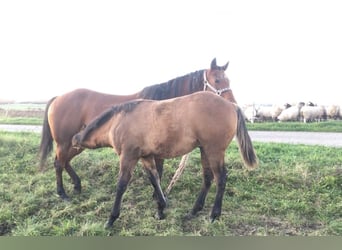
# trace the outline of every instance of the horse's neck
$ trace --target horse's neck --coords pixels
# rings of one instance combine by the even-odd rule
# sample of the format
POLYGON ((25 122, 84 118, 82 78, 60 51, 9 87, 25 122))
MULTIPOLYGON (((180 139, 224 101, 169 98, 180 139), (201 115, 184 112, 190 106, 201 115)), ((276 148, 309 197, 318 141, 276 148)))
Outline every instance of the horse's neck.
POLYGON ((191 94, 199 91, 203 90, 203 79, 201 76, 204 74, 198 74, 196 71, 196 75, 192 74, 187 75, 182 77, 176 78, 167 82, 150 86, 145 88, 138 93, 139 98, 148 99, 160 100, 173 98, 191 94))
POLYGON ((82 145, 86 147, 87 148, 93 148, 106 147, 111 146, 109 137, 111 125, 111 118, 107 123, 95 129, 87 130, 89 131, 86 130, 81 140, 82 141, 82 145))

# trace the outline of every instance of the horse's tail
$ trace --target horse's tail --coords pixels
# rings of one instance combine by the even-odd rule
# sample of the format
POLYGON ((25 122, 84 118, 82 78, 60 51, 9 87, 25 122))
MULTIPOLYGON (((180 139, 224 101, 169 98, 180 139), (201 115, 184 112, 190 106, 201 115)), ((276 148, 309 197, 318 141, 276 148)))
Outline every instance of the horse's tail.
POLYGON ((252 142, 247 130, 247 128, 245 122, 244 116, 241 109, 237 106, 237 129, 236 136, 240 151, 242 157, 248 169, 253 169, 257 168, 258 164, 258 159, 254 150, 252 142))
POLYGON ((53 148, 53 138, 52 138, 50 126, 48 120, 48 111, 51 104, 54 100, 57 97, 55 97, 51 99, 47 103, 45 111, 43 124, 41 141, 40 146, 39 152, 40 156, 40 163, 39 165, 41 170, 44 167, 47 157, 52 150, 53 148))

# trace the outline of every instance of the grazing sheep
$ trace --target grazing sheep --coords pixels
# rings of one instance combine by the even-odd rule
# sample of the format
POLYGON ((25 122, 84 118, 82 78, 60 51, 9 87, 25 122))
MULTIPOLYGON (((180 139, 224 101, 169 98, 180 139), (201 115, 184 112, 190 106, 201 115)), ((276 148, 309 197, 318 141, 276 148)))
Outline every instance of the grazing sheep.
POLYGON ((297 104, 299 105, 292 106, 288 108, 283 110, 279 116, 277 117, 280 122, 287 121, 298 121, 300 117, 300 111, 304 104, 304 103, 300 102, 302 103, 297 104))
POLYGON ((278 120, 278 116, 282 113, 282 111, 291 107, 291 105, 287 103, 283 105, 273 105, 272 107, 271 116, 273 121, 277 121, 278 120))
POLYGON ((324 106, 306 106, 302 107, 300 112, 304 123, 309 122, 326 120, 327 114, 326 115, 326 110, 324 106))
POLYGON ((258 108, 256 108, 256 118, 261 121, 277 121, 277 118, 284 109, 291 107, 291 105, 287 103, 283 105, 277 105, 275 104, 271 106, 261 106, 258 108))
POLYGON ((335 119, 333 120, 341 119, 342 113, 341 114, 341 109, 339 105, 329 105, 326 110, 327 112, 327 117, 330 119, 335 119))
POLYGON ((272 112, 273 108, 269 106, 260 106, 260 107, 256 109, 256 118, 257 116, 258 120, 263 121, 270 121, 274 120, 272 118, 272 112))

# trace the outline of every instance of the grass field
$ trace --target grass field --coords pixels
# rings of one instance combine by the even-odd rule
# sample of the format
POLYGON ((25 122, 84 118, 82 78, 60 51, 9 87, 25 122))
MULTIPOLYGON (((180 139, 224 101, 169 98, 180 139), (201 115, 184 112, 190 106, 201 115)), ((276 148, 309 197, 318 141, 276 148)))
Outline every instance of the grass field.
MULTIPOLYGON (((203 211, 195 218, 189 221, 182 220, 184 216, 191 209, 202 181, 199 152, 196 150, 192 153, 185 171, 168 196, 167 219, 159 221, 154 218, 156 206, 152 199, 152 188, 145 173, 139 165, 123 199, 121 215, 110 231, 103 228, 112 206, 118 171, 118 157, 112 153, 112 149, 87 150, 73 160, 73 166, 81 178, 83 187, 82 195, 72 194, 73 187, 68 176, 64 173, 66 190, 71 197, 71 202, 62 202, 56 194, 55 177, 51 156, 48 162, 48 168, 43 172, 38 170, 37 150, 39 145, 40 136, 32 133, 20 133, 0 132, 0 235, 72 235, 76 236, 91 235, 338 235, 342 236, 342 156, 340 148, 266 143, 255 143, 255 148, 260 160, 260 168, 250 173, 244 169, 235 142, 227 149, 226 159, 229 176, 220 219, 210 224, 209 217, 215 193, 214 184, 209 194, 203 211)), ((162 187, 166 188, 179 162, 179 159, 166 160, 162 187)))

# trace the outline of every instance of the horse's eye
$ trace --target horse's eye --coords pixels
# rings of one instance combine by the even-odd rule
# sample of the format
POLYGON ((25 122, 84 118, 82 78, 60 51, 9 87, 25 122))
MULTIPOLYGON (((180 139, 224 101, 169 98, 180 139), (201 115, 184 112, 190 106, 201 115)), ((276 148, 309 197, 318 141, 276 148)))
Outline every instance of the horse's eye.
POLYGON ((221 81, 218 79, 216 79, 215 82, 217 84, 221 81))

